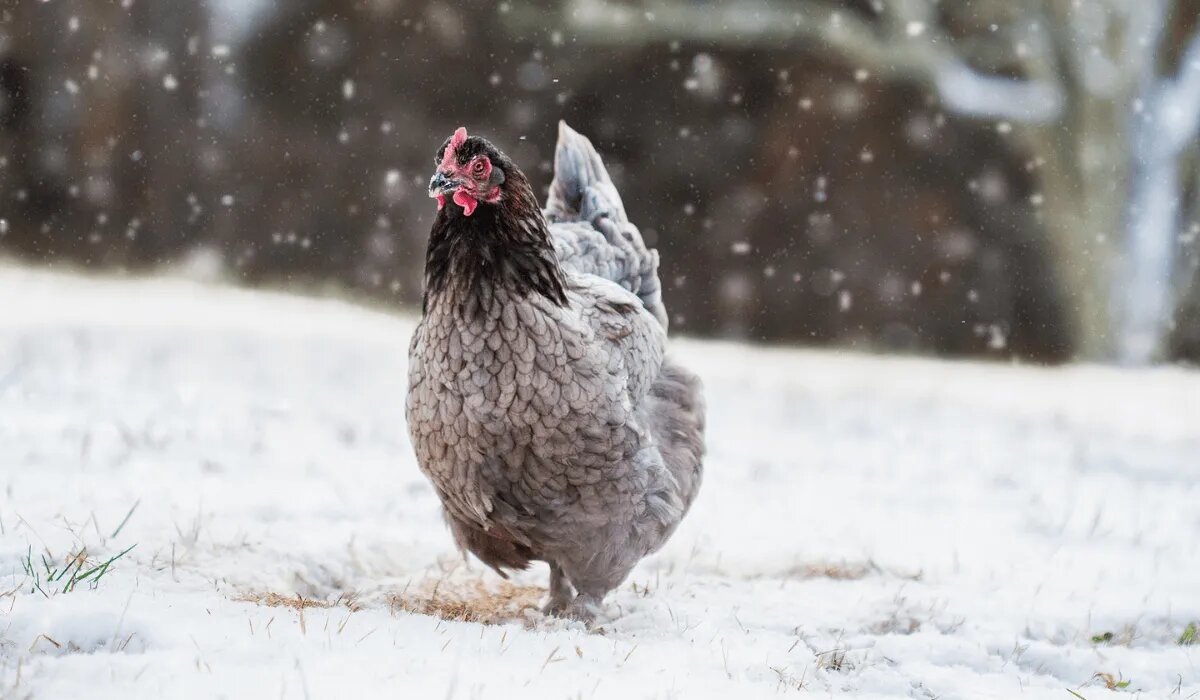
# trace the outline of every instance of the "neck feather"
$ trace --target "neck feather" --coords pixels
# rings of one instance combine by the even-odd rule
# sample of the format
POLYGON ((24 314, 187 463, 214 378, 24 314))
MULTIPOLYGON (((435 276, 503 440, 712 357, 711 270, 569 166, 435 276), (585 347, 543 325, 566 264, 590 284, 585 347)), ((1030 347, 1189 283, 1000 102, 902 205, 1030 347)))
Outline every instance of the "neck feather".
POLYGON ((492 311, 497 291, 502 289, 520 296, 538 294, 558 305, 566 304, 563 274, 556 258, 547 223, 524 176, 514 169, 508 180, 502 198, 494 204, 481 202, 471 216, 465 216, 458 206, 449 202, 438 213, 433 224, 426 256, 423 308, 427 311, 432 303, 448 301, 462 314, 474 316, 492 311))

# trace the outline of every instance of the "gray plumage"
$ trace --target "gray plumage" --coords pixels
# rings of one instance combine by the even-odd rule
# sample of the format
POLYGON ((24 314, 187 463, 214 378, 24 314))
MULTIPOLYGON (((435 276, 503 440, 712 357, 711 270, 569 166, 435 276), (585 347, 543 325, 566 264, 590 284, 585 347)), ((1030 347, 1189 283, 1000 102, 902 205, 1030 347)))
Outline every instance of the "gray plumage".
POLYGON ((606 593, 621 583, 638 560, 662 546, 695 499, 702 473, 704 406, 698 378, 665 357, 667 315, 662 303, 657 252, 647 249, 589 140, 560 123, 554 179, 543 217, 522 173, 483 139, 447 143, 451 176, 456 147, 460 163, 487 154, 504 175, 476 184, 495 187, 497 202, 461 212, 448 203, 438 214, 428 252, 425 312, 411 343, 407 418, 418 461, 445 506, 447 520, 458 544, 497 570, 525 568, 531 560, 547 561, 552 569, 548 610, 590 619, 606 593))

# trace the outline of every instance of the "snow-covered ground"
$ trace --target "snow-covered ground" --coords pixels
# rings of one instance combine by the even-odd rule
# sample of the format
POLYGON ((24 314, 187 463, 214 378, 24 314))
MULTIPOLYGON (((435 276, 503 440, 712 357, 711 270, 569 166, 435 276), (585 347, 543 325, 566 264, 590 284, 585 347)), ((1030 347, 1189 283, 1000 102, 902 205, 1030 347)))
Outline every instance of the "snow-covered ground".
POLYGON ((705 378, 710 415, 707 472, 699 502, 673 541, 609 598, 609 617, 597 632, 525 609, 546 577, 539 568, 509 584, 456 556, 433 494, 416 468, 403 422, 406 352, 413 321, 337 302, 241 291, 178 280, 106 281, 0 267, 0 697, 175 698, 748 698, 752 697, 1025 698, 1189 697, 1200 693, 1200 647, 1177 643, 1190 621, 1200 620, 1200 375, 1181 370, 1039 369, 677 342, 674 351, 705 378), (59 564, 85 547, 88 561, 100 562, 135 544, 96 584, 36 592, 22 564, 28 558, 44 580, 42 555, 59 564), (445 620, 411 610, 457 613, 499 624, 445 620))

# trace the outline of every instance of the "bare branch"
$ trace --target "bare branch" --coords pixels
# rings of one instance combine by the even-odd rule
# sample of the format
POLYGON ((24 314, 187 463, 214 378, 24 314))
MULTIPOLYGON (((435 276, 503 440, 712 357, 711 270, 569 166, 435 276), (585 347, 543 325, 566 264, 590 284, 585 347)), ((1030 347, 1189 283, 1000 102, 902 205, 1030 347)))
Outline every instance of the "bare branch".
POLYGON ((1030 82, 985 75, 975 72, 960 62, 943 64, 934 75, 941 102, 954 112, 969 116, 1009 119, 1026 123, 1045 123, 1053 120, 1061 113, 1063 106, 1063 97, 1057 85, 1046 82, 1030 82))
MULTIPOLYGON (((815 0, 791 6, 773 2, 750 2, 739 0, 699 6, 677 1, 646 2, 640 9, 594 0, 573 0, 564 11, 566 23, 580 38, 597 43, 642 44, 684 39, 761 47, 802 48, 807 41, 842 56, 845 61, 880 75, 929 85, 948 109, 969 116, 1009 120, 1026 123, 1043 123, 1054 120, 1062 111, 1063 99, 1061 87, 1047 76, 1032 80, 990 75, 976 70, 959 56, 953 39, 940 30, 929 0, 897 0, 874 22, 846 9, 815 0)), ((525 13, 511 11, 509 21, 526 30, 544 25, 544 14, 531 10, 525 13)))

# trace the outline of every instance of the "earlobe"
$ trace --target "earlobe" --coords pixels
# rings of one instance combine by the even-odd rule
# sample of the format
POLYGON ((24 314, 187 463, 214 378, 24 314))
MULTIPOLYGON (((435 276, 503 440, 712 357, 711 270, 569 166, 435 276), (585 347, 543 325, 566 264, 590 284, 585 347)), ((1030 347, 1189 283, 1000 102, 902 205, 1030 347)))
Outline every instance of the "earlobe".
POLYGON ((494 186, 499 186, 505 182, 505 176, 503 171, 497 167, 493 167, 491 175, 489 179, 489 185, 494 186))

